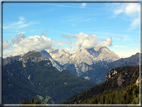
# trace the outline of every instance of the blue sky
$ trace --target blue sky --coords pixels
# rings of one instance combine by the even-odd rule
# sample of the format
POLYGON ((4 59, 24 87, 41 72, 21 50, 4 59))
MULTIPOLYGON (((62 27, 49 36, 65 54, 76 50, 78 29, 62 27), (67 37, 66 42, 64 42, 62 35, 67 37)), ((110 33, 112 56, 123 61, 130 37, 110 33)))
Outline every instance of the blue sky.
POLYGON ((4 48, 3 55, 4 57, 16 55, 25 53, 31 50, 35 50, 40 51, 44 49, 52 49, 50 48, 59 49, 63 48, 67 50, 71 53, 76 53, 74 52, 83 47, 90 48, 100 45, 105 46, 116 53, 121 57, 128 57, 140 51, 140 14, 140 3, 4 3, 3 6, 3 50, 4 48))

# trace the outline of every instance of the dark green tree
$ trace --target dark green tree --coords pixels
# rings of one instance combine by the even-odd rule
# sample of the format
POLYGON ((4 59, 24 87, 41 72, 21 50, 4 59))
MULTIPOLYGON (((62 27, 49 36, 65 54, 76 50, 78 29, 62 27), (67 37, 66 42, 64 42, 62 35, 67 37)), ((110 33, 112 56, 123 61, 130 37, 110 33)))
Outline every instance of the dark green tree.
POLYGON ((27 102, 25 98, 20 104, 44 104, 44 102, 40 103, 42 102, 37 101, 37 98, 34 102, 34 98, 32 98, 32 100, 27 102))

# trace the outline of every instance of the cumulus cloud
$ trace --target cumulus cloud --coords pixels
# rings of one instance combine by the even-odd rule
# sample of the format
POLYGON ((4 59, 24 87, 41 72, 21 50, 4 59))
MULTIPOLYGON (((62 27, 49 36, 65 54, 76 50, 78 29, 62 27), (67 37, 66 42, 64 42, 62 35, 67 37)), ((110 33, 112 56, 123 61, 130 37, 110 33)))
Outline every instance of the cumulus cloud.
POLYGON ((68 39, 68 42, 64 41, 56 40, 58 41, 51 41, 51 39, 46 37, 43 35, 39 36, 37 35, 33 36, 25 37, 25 35, 21 34, 16 35, 11 41, 11 43, 7 43, 9 42, 6 40, 4 42, 5 49, 10 47, 11 45, 12 47, 12 51, 4 50, 3 56, 5 57, 9 56, 13 56, 21 54, 26 53, 29 51, 35 50, 39 51, 43 50, 47 50, 55 47, 59 47, 65 45, 66 49, 72 53, 84 47, 87 48, 92 48, 99 45, 104 46, 112 46, 112 38, 110 37, 106 39, 100 41, 102 42, 100 44, 98 38, 96 35, 92 34, 86 34, 82 32, 81 33, 73 35, 73 36, 62 35, 62 37, 64 37, 68 39), (75 43, 73 43, 71 39, 74 39, 75 41, 75 43))
POLYGON ((13 44, 18 44, 21 40, 25 38, 25 35, 21 33, 17 35, 11 40, 12 45, 13 44))
POLYGON ((9 49, 11 45, 9 43, 6 39, 3 41, 3 49, 9 49))
POLYGON ((50 38, 48 38, 44 36, 38 36, 38 35, 26 37, 23 35, 17 35, 12 41, 13 48, 12 52, 8 51, 6 51, 4 52, 4 56, 7 57, 9 55, 13 55, 11 56, 22 54, 32 50, 35 50, 40 51, 46 49, 51 49, 53 47, 53 43, 50 38), (18 40, 20 41, 17 41, 18 40))
MULTIPOLYGON (((97 46, 98 42, 98 37, 96 35, 90 34, 86 34, 82 32, 81 33, 73 35, 74 36, 71 36, 63 35, 61 36, 66 38, 70 41, 69 46, 70 44, 70 48, 73 48, 74 44, 75 45, 74 49, 77 51, 79 49, 83 47, 90 48, 97 46), (75 39, 76 40, 75 44, 70 42, 72 41, 69 39, 75 39)), ((74 50, 72 49, 71 49, 72 51, 74 50)))
POLYGON ((76 36, 77 40, 75 44, 76 44, 76 50, 77 50, 83 47, 90 48, 95 47, 98 43, 98 37, 96 35, 81 33, 80 32, 77 36, 77 34, 73 36, 76 36))
POLYGON ((111 35, 109 38, 101 40, 100 44, 98 38, 96 35, 92 34, 86 34, 82 32, 81 33, 73 35, 73 36, 62 35, 62 37, 64 37, 68 39, 70 41, 68 45, 70 45, 70 49, 67 50, 73 51, 73 52, 78 50, 84 47, 87 48, 92 48, 96 46, 112 46, 112 40, 111 35), (74 39, 77 41, 74 43, 72 43, 70 39, 74 39))
POLYGON ((4 57, 8 57, 12 56, 12 52, 7 50, 3 52, 3 57, 6 58, 4 57))
POLYGON ((112 40, 111 36, 108 38, 100 41, 102 42, 97 45, 101 46, 112 46, 112 40))

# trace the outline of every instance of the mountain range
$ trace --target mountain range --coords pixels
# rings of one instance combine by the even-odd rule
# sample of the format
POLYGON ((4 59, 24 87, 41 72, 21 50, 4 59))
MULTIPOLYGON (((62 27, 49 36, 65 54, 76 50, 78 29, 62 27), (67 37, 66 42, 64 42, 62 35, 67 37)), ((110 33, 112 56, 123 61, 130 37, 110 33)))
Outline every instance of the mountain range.
POLYGON ((60 65, 64 65, 68 63, 72 63, 76 65, 76 66, 82 63, 83 62, 88 64, 89 65, 90 65, 96 62, 101 61, 113 62, 114 61, 120 59, 120 57, 112 51, 107 48, 107 47, 98 46, 94 48, 86 48, 84 47, 80 49, 75 53, 74 54, 70 54, 67 50, 63 49, 51 49, 46 51, 51 55, 51 56, 54 60, 58 61, 60 65))
MULTIPOLYGON (((83 48, 79 50, 74 54, 70 54, 67 50, 61 49, 53 49, 45 51, 44 56, 46 53, 49 57, 50 54, 50 59, 54 67, 58 69, 59 71, 63 70, 67 70, 71 72, 71 73, 75 75, 89 80, 97 83, 98 84, 104 81, 105 80, 105 76, 110 69, 121 66, 134 65, 138 65, 139 63, 139 53, 136 54, 128 58, 121 58, 112 51, 111 51, 106 47, 96 46, 98 47, 86 49, 88 48, 83 48)), ((42 55, 42 52, 41 53, 42 55)))
POLYGON ((68 71, 67 70, 63 70, 62 72, 57 71, 52 65, 51 61, 50 60, 46 58, 41 56, 40 52, 34 51, 30 51, 17 60, 13 60, 5 65, 3 67, 3 76, 2 80, 3 86, 2 85, 3 91, 3 104, 16 104, 20 103, 23 99, 30 100, 33 98, 40 100, 42 102, 52 104, 57 103, 55 104, 60 103, 67 99, 76 94, 84 91, 96 85, 96 83, 87 80, 76 76, 72 74, 68 71))
MULTIPOLYGON (((30 51, 24 55, 20 55, 9 57, 3 59, 3 93, 3 103, 11 104, 15 103, 20 103, 24 98, 31 101, 32 97, 37 99, 42 102, 49 103, 60 103, 68 99, 74 95, 82 92, 92 87, 99 87, 100 92, 96 91, 96 93, 102 93, 106 89, 110 89, 111 85, 116 88, 123 85, 125 82, 121 83, 123 80, 118 74, 122 71, 116 67, 129 66, 134 66, 139 65, 139 55, 142 55, 138 53, 127 58, 119 58, 119 56, 105 47, 96 47, 91 49, 84 48, 80 49, 74 54, 70 54, 67 50, 61 49, 42 50, 41 52, 35 51, 30 51), (120 81, 116 84, 113 79, 120 78, 120 81), (96 85, 96 83, 99 84, 101 85, 96 85), (113 76, 117 75, 116 77, 113 76)), ((125 86, 129 84, 131 82, 126 82, 126 83, 125 86)), ((82 103, 85 99, 81 99, 82 103)), ((92 90, 99 90, 96 88, 92 90)), ((96 95, 93 92, 92 95, 96 95)), ((124 69, 128 72, 129 70, 124 69)), ((131 73, 128 77, 130 77, 131 73)), ((136 78, 136 72, 135 76, 136 78)))
MULTIPOLYGON (((67 50, 61 49, 51 49, 46 51, 44 50, 40 52, 43 57, 47 58, 51 61, 52 65, 56 70, 60 71, 67 70, 71 73, 79 77, 85 78, 98 84, 104 81, 105 79, 106 73, 107 75, 108 70, 118 67, 122 66, 137 65, 139 64, 139 53, 135 53, 137 54, 130 56, 132 57, 125 58, 121 58, 113 52, 111 51, 106 47, 102 47, 98 46, 98 47, 87 49, 88 48, 83 48, 79 50, 74 54, 70 54, 67 50)), ((18 60, 23 56, 17 55, 19 56, 9 57, 5 58, 3 61, 3 65, 5 65, 11 61, 14 60, 18 60)))

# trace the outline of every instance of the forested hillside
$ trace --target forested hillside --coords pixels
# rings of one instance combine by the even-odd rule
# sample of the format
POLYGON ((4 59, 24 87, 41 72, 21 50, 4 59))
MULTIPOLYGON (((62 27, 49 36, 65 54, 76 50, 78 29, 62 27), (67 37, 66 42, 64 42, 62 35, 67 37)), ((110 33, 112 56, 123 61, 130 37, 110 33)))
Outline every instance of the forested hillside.
POLYGON ((61 72, 58 71, 53 68, 51 63, 50 60, 46 59, 42 60, 42 59, 39 55, 41 54, 33 54, 36 56, 32 57, 30 53, 30 57, 23 57, 22 61, 15 61, 17 60, 12 61, 3 67, 3 104, 17 104, 21 102, 21 101, 25 99, 29 101, 33 98, 38 99, 38 101, 46 103, 60 103, 65 100, 76 94, 84 91, 96 85, 96 83, 87 80, 76 76, 70 73, 69 71, 65 70, 61 72))
POLYGON ((115 104, 124 103, 122 104, 131 103, 138 103, 138 96, 139 90, 138 86, 135 85, 135 83, 139 75, 139 66, 124 66, 126 67, 121 67, 115 68, 115 72, 116 70, 118 73, 113 75, 112 78, 107 79, 107 80, 100 84, 95 86, 94 87, 87 90, 81 93, 75 95, 69 99, 63 102, 63 104, 72 104, 93 103, 97 104, 99 103, 103 104, 104 103, 112 104, 111 103, 115 104), (121 81, 121 85, 120 83, 121 81))

